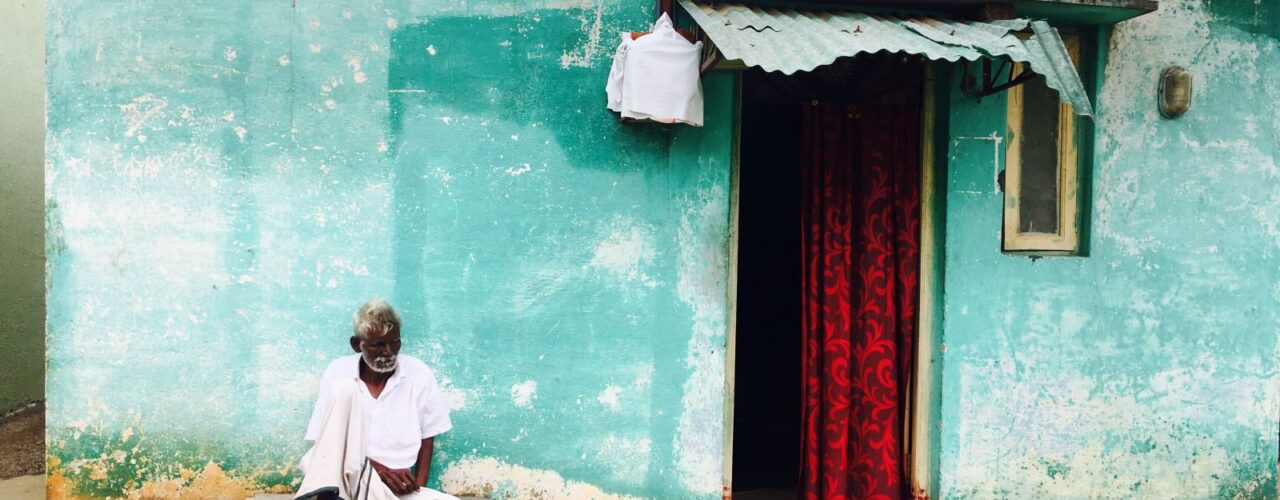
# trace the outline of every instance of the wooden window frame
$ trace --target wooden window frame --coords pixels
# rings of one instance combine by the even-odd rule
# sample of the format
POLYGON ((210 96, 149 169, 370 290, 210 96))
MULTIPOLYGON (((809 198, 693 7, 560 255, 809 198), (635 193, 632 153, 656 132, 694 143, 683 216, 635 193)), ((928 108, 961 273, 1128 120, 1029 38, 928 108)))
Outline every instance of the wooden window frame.
MULTIPOLYGON (((1002 252, 1035 255, 1077 255, 1081 254, 1080 219, 1080 171, 1078 139, 1078 119, 1072 106, 1064 102, 1060 103, 1058 126, 1058 180, 1059 230, 1056 234, 1046 233, 1023 233, 1018 230, 1020 218, 1023 115, 1023 87, 1019 85, 1008 89, 1007 122, 1008 129, 1004 177, 1004 203, 1002 241, 1002 252)), ((1063 33, 1063 41, 1078 70, 1080 64, 1081 43, 1079 35, 1063 33)), ((1018 74, 1026 70, 1020 62, 1013 68, 1018 74)))

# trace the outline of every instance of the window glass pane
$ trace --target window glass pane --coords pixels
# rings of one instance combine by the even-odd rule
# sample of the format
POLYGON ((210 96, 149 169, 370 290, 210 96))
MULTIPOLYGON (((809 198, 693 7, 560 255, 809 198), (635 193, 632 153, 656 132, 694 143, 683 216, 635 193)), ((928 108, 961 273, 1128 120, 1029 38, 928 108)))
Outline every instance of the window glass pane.
POLYGON ((1019 232, 1057 234, 1059 230, 1059 119, 1061 108, 1057 93, 1046 86, 1042 78, 1035 78, 1022 85, 1023 105, 1021 148, 1022 154, 1019 193, 1019 232))

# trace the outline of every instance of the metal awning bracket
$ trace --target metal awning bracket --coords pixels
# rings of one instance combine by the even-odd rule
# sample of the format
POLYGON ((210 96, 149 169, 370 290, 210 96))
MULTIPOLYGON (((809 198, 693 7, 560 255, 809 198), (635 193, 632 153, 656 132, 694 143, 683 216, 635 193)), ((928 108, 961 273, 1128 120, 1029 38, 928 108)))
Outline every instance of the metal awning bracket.
POLYGON ((979 86, 976 78, 966 70, 966 74, 961 83, 961 90, 979 97, 984 97, 996 94, 1027 82, 1041 76, 1036 73, 1024 70, 1013 76, 1014 66, 1008 59, 1000 59, 1000 65, 993 70, 993 62, 990 58, 981 60, 983 68, 981 86, 979 86))

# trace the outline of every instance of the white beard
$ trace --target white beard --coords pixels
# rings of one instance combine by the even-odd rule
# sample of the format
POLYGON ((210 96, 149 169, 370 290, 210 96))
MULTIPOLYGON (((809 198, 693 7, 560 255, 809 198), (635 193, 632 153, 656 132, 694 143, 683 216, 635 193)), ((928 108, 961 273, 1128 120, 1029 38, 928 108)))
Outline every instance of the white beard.
POLYGON ((395 371, 398 366, 398 357, 395 355, 372 358, 367 355, 362 353, 362 358, 369 369, 377 373, 389 373, 395 371))

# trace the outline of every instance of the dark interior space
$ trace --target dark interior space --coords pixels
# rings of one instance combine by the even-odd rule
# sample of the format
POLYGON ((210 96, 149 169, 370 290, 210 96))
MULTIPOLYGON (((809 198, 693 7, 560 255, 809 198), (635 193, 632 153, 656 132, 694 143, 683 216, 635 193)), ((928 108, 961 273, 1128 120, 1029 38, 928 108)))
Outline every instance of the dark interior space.
POLYGON ((800 252, 800 107, 791 103, 749 101, 744 98, 742 105, 739 200, 739 231, 736 378, 734 417, 734 492, 766 488, 795 488, 799 477, 801 370, 800 301, 801 297, 800 252))
POLYGON ((801 123, 804 107, 816 103, 854 106, 906 93, 918 94, 921 67, 917 59, 885 53, 842 59, 829 66, 788 76, 752 69, 743 73, 739 178, 738 268, 733 443, 733 489, 736 498, 767 499, 796 498, 800 470, 802 385, 801 278, 802 229, 801 224, 801 123))

